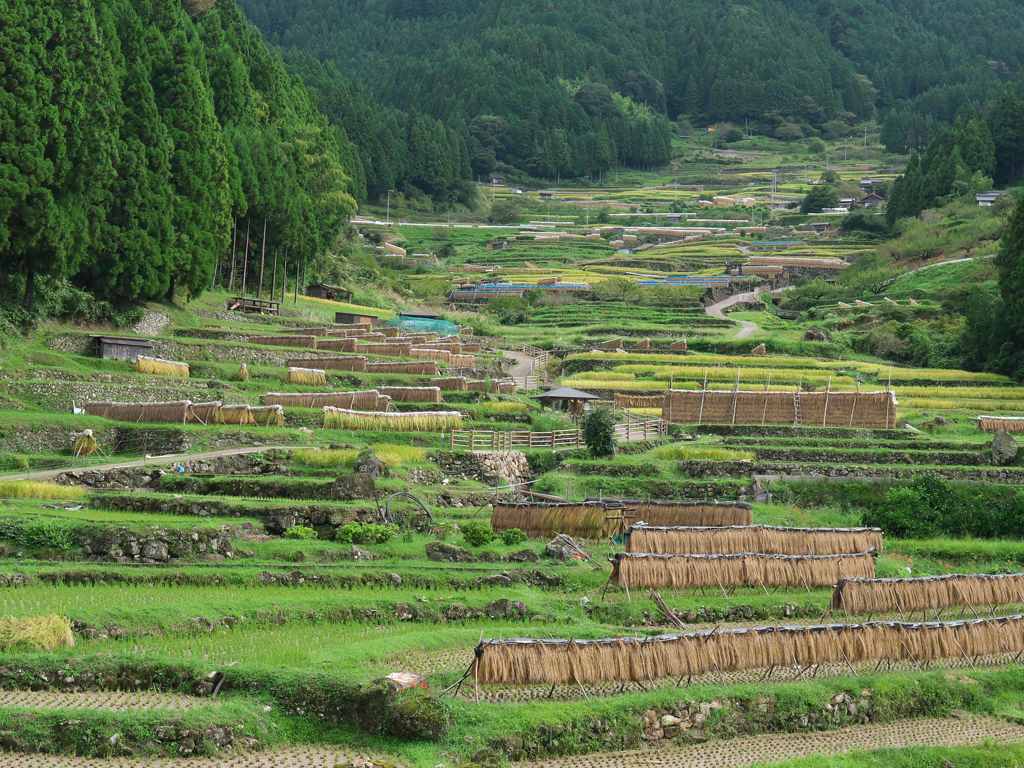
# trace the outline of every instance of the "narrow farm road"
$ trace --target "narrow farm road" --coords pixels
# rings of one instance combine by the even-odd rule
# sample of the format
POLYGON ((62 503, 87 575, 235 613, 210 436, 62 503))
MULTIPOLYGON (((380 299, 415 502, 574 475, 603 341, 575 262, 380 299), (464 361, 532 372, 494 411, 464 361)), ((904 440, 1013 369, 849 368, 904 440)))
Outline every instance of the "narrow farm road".
MULTIPOLYGON (((721 319, 727 319, 725 310, 738 304, 754 302, 762 291, 753 291, 733 295, 705 307, 705 314, 721 319)), ((760 327, 755 323, 748 321, 739 321, 740 327, 734 338, 738 340, 747 339, 759 331, 760 327)))
POLYGON ((170 454, 157 456, 148 456, 144 458, 104 464, 69 466, 58 468, 8 474, 0 474, 0 481, 21 480, 44 481, 50 480, 66 472, 75 471, 107 471, 147 466, 158 466, 171 465, 180 462, 211 459, 230 456, 251 454, 277 449, 293 449, 303 447, 294 445, 265 445, 230 448, 202 452, 170 454))
POLYGON ((505 357, 514 360, 515 362, 510 371, 510 375, 517 380, 530 376, 535 375, 535 362, 529 355, 523 352, 515 351, 503 350, 502 353, 505 357))
POLYGON ((731 739, 677 747, 577 756, 519 765, 523 768, 728 768, 783 761, 806 756, 832 756, 852 751, 923 746, 939 747, 968 746, 988 741, 1007 743, 1024 741, 1024 727, 990 717, 914 719, 875 725, 860 725, 827 732, 772 734, 731 739))

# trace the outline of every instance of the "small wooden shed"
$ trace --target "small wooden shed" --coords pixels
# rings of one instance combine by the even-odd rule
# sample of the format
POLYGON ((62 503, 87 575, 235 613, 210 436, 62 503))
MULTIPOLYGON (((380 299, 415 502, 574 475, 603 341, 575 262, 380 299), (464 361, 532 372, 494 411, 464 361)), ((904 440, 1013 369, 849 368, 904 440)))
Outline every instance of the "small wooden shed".
POLYGON ((95 336, 98 356, 104 359, 114 359, 135 362, 139 356, 152 356, 154 346, 152 342, 145 339, 125 337, 95 336))
POLYGON ((337 301, 351 301, 353 297, 352 291, 342 287, 330 285, 322 282, 307 286, 305 292, 307 296, 323 299, 337 301))
POLYGON ((582 415, 589 402, 600 400, 600 396, 568 387, 559 387, 540 394, 536 398, 544 405, 559 410, 563 410, 575 416, 582 415))

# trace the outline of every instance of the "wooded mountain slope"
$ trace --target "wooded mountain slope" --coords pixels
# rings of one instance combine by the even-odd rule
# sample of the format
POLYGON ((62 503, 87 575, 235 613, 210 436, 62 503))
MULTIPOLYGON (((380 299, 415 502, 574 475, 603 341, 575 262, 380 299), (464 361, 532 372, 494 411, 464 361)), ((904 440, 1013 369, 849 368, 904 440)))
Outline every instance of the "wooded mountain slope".
MULTIPOLYGON (((580 84, 601 84, 671 118, 685 114, 698 122, 756 120, 759 129, 790 138, 809 128, 841 133, 845 124, 882 112, 895 115, 887 135, 893 145, 919 143, 932 120, 950 121, 963 105, 984 100, 1001 79, 1013 77, 1024 61, 1024 15, 1015 0, 750 0, 742 3, 723 0, 394 0, 240 0, 252 19, 275 43, 336 63, 344 74, 364 83, 387 104, 468 125, 475 173, 486 172, 493 159, 537 171, 589 171, 573 160, 573 149, 582 152, 583 137, 600 147, 609 106, 607 94, 580 84), (560 146, 566 136, 569 152, 560 146)), ((656 150, 619 158, 631 164, 643 164, 656 150)))
POLYGON ((230 253, 234 218, 250 217, 258 228, 268 220, 268 248, 285 245, 295 257, 316 254, 335 238, 363 182, 353 144, 321 115, 302 83, 288 72, 232 0, 189 3, 193 18, 179 0, 80 0, 74 3, 15 2, 4 5, 0 18, 0 292, 32 301, 37 276, 68 280, 117 305, 166 296, 178 288, 194 295, 210 284, 217 259, 230 253))

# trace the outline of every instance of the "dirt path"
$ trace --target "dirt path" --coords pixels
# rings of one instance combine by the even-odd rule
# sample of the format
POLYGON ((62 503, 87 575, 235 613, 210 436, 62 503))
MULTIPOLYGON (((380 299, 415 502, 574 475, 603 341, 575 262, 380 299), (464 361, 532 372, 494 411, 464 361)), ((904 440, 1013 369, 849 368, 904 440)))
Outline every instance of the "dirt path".
POLYGON ((811 755, 830 756, 852 751, 919 746, 967 746, 989 741, 1004 743, 1024 741, 1024 727, 989 717, 909 719, 889 724, 856 726, 828 732, 777 734, 739 738, 681 747, 656 748, 648 750, 578 756, 520 765, 524 768, 670 768, 729 768, 782 761, 811 755))
POLYGON ((162 466, 191 461, 257 453, 278 449, 287 450, 303 447, 295 445, 266 445, 221 449, 213 451, 148 456, 140 459, 104 464, 71 466, 60 468, 9 474, 0 474, 0 480, 31 480, 40 481, 51 480, 61 474, 72 471, 105 471, 146 466, 162 466))
MULTIPOLYGON (((756 301, 760 291, 735 294, 715 303, 705 307, 705 313, 710 316, 725 320, 726 318, 725 310, 738 304, 756 301)), ((758 325, 749 321, 738 321, 740 327, 733 339, 740 340, 749 338, 761 329, 758 325)))
POLYGON ((535 375, 535 361, 527 354, 522 352, 503 350, 502 353, 505 357, 514 360, 515 363, 510 370, 509 375, 518 380, 535 375))

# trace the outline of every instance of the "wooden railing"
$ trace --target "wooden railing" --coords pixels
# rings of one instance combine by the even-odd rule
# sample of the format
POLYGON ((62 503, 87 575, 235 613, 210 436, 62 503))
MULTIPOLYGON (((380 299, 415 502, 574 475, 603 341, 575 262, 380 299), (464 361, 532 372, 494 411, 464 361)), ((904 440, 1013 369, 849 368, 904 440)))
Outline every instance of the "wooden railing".
MULTIPOLYGON (((473 451, 500 451, 530 448, 546 448, 552 450, 571 450, 585 446, 582 429, 569 429, 546 432, 475 430, 455 430, 450 434, 449 445, 451 450, 473 451)), ((667 431, 667 424, 660 419, 641 419, 629 416, 627 420, 615 427, 616 439, 621 442, 629 442, 653 439, 665 435, 667 431)))

